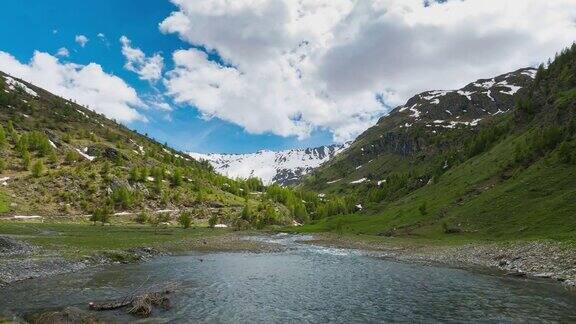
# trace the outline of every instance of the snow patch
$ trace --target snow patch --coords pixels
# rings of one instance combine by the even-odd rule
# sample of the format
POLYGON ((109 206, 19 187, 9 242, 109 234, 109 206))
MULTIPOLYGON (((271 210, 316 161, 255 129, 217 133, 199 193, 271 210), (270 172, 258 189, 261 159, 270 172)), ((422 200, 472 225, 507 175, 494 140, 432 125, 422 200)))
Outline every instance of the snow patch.
MULTIPOLYGON (((97 157, 91 156, 89 155, 82 151, 83 150, 76 149, 76 150, 81 156, 90 161, 92 161, 97 157)), ((87 151, 87 148, 83 149, 86 151, 87 151)))
POLYGON ((22 89, 28 94, 34 97, 38 97, 38 94, 33 90, 28 87, 23 83, 12 78, 13 77, 5 76, 6 84, 7 84, 9 89, 12 90, 16 90, 17 87, 22 89))
POLYGON ((531 70, 527 70, 520 73, 523 75, 526 75, 532 78, 533 79, 535 79, 537 74, 537 70, 535 69, 529 69, 531 70))
POLYGON ((366 178, 363 178, 350 182, 350 184, 358 184, 368 181, 368 179, 366 178))
POLYGON ((467 99, 471 101, 472 100, 471 95, 475 93, 475 92, 466 91, 458 90, 457 93, 461 95, 466 97, 467 99))

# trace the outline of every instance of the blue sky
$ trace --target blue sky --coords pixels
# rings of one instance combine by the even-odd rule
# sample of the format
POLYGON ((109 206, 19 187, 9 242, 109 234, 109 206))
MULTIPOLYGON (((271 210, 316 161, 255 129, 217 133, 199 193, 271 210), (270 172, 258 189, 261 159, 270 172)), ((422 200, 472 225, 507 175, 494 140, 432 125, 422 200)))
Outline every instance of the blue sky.
MULTIPOLYGON (((120 77, 142 94, 154 92, 147 81, 139 80, 137 75, 123 68, 125 60, 121 53, 120 36, 125 35, 131 39, 133 43, 147 53, 159 52, 168 57, 174 50, 190 47, 176 36, 161 33, 158 28, 158 24, 177 8, 168 1, 113 0, 91 1, 63 0, 53 1, 33 0, 29 1, 13 0, 4 2, 0 23, 0 50, 10 53, 22 62, 29 62, 35 50, 54 54, 62 47, 66 47, 71 55, 64 60, 80 64, 95 62, 101 65, 106 72, 120 77), (75 42, 75 35, 86 35, 90 40, 83 48, 75 42), (98 38, 99 32, 106 36, 105 40, 98 38)), ((278 150, 291 148, 316 146, 332 143, 332 138, 328 131, 316 131, 308 139, 298 140, 295 136, 285 137, 268 133, 259 135, 249 134, 240 126, 215 118, 208 120, 202 119, 194 108, 186 104, 175 104, 167 98, 174 110, 168 113, 151 109, 144 112, 149 121, 145 123, 137 121, 127 123, 128 126, 179 149, 204 153, 218 152, 223 153, 239 153, 252 152, 262 149, 278 150)), ((166 59, 166 70, 174 63, 166 59)))
POLYGON ((5 0, 0 18, 0 69, 90 107, 178 149, 203 153, 242 153, 260 150, 310 147, 351 140, 375 123, 393 107, 404 104, 411 96, 426 90, 455 89, 479 78, 487 78, 543 62, 576 39, 576 3, 572 0, 465 0, 430 1, 416 0, 261 0, 216 1, 212 0, 50 0, 5 0), (75 38, 82 34, 90 40, 83 47, 75 38), (56 55, 64 46, 70 55, 56 55))

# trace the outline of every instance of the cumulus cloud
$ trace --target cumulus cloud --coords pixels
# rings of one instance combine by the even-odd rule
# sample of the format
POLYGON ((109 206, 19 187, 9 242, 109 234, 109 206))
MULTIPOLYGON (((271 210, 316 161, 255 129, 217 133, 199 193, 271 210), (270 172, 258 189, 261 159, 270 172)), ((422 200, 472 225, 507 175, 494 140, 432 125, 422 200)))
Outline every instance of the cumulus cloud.
POLYGON ((75 42, 81 46, 82 47, 84 47, 89 41, 89 39, 84 35, 76 35, 75 38, 75 42))
POLYGON ((109 117, 125 122, 129 122, 139 120, 146 121, 145 117, 138 112, 138 108, 144 108, 145 104, 140 99, 135 90, 118 77, 105 73, 100 65, 93 63, 86 65, 80 65, 72 63, 60 63, 58 58, 47 53, 36 51, 29 63, 21 63, 14 57, 7 53, 0 51, 0 70, 18 78, 20 78, 60 96, 75 101, 109 117))
POLYGON ((179 8, 160 24, 161 31, 176 34, 193 47, 173 52, 175 68, 167 73, 164 82, 168 93, 176 102, 192 104, 207 118, 216 117, 238 124, 253 133, 271 132, 280 135, 305 137, 318 128, 332 131, 337 142, 350 139, 372 124, 392 106, 401 104, 411 96, 424 90, 454 88, 479 78, 491 76, 544 61, 576 38, 576 2, 569 0, 544 1, 536 0, 481 0, 426 2, 419 0, 316 0, 312 1, 262 0, 215 1, 209 0, 171 0, 179 8), (215 61, 198 47, 217 54, 222 59, 215 61))
POLYGON ((67 48, 63 47, 62 47, 57 51, 56 55, 62 57, 68 57, 69 55, 69 50, 67 48))
POLYGON ((164 61, 163 57, 157 53, 149 57, 148 58, 142 50, 131 46, 131 41, 126 36, 122 36, 120 39, 122 46, 122 53, 126 59, 126 62, 124 66, 127 70, 137 73, 141 80, 156 81, 161 78, 164 61))

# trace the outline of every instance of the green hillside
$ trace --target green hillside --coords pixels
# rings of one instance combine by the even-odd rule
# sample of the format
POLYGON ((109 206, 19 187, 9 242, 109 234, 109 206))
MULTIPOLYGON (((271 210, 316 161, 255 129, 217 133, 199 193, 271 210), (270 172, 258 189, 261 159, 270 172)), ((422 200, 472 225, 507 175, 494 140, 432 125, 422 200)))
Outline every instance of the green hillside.
MULTIPOLYGON (((544 239, 576 240, 576 47, 564 51, 546 68, 541 66, 532 83, 516 95, 514 107, 508 113, 491 115, 475 128, 450 129, 441 133, 424 135, 417 150, 404 154, 383 149, 368 164, 363 164, 365 182, 352 186, 343 181, 325 185, 329 180, 340 176, 343 170, 355 168, 362 159, 357 148, 373 145, 374 139, 391 131, 383 126, 392 121, 384 120, 357 140, 348 152, 311 175, 302 186, 344 195, 350 203, 336 216, 318 219, 302 230, 309 231, 328 231, 387 236, 419 237, 449 240, 456 239, 544 239), (359 212, 352 204, 363 206, 359 212)), ((346 176, 347 181, 362 175, 346 176)), ((407 137, 406 142, 417 137, 407 137)))
POLYGON ((112 214, 123 215, 127 218, 143 213, 149 216, 158 213, 170 213, 173 217, 184 212, 191 214, 193 218, 243 227, 292 224, 293 214, 287 207, 270 199, 263 184, 258 179, 234 180, 216 174, 208 163, 196 161, 184 154, 109 119, 75 103, 56 96, 35 86, 0 73, 0 217, 7 218, 14 215, 72 218, 87 218, 89 214, 112 214), (250 215, 242 217, 242 210, 251 210, 250 215))

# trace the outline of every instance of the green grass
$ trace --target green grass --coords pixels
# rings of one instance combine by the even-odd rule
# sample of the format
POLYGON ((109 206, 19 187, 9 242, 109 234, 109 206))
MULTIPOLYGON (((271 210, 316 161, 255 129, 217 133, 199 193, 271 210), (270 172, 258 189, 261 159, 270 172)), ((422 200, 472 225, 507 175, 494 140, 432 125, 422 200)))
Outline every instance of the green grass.
POLYGON ((204 228, 183 229, 174 227, 156 229, 150 226, 142 225, 129 225, 125 224, 108 226, 92 225, 88 223, 44 223, 1 221, 0 226, 0 234, 14 235, 18 238, 43 247, 49 250, 65 253, 78 253, 86 255, 101 252, 126 249, 145 246, 161 248, 171 244, 175 244, 192 239, 226 234, 229 231, 204 228))
POLYGON ((547 239, 562 241, 576 242, 576 167, 559 163, 553 154, 536 162, 526 169, 517 169, 508 180, 504 180, 500 177, 513 159, 514 146, 519 142, 524 140, 524 135, 508 137, 486 153, 471 159, 445 173, 436 183, 425 186, 414 192, 393 202, 375 205, 361 214, 338 216, 320 220, 296 230, 304 232, 335 232, 347 235, 378 235, 391 234, 396 237, 408 238, 414 240, 431 240, 446 243, 460 243, 472 241, 534 240, 547 239), (445 234, 443 224, 460 229, 461 233, 445 234), (425 203, 427 212, 423 215, 419 209, 425 203))
POLYGON ((10 209, 9 205, 9 201, 7 195, 1 192, 0 193, 0 214, 8 212, 10 209))

